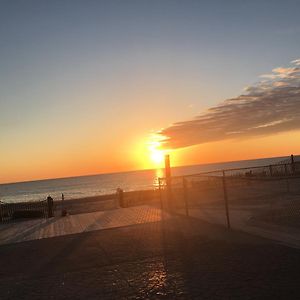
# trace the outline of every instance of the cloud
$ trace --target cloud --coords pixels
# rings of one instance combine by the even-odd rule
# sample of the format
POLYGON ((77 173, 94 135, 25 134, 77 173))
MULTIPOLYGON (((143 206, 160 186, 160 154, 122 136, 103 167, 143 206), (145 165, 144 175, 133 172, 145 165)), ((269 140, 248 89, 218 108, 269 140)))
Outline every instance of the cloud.
POLYGON ((234 139, 272 134, 292 130, 300 129, 300 58, 291 62, 290 66, 285 68, 281 67, 273 69, 272 73, 262 75, 260 80, 257 84, 250 86, 245 89, 245 93, 234 98, 225 100, 217 106, 210 108, 204 113, 191 120, 176 123, 160 131, 160 134, 165 137, 163 147, 172 149, 210 142, 228 139, 234 139))
POLYGON ((300 59, 295 59, 297 60, 292 60, 294 61, 290 62, 296 65, 300 65, 300 59))

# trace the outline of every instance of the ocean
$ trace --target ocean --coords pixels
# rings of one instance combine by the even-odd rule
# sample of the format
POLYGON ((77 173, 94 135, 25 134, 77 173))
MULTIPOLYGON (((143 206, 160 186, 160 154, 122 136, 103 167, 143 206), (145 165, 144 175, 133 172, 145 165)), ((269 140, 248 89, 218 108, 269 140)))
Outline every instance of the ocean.
MULTIPOLYGON (((45 199, 49 195, 56 200, 61 199, 62 192, 66 200, 71 199, 115 193, 117 188, 121 188, 125 191, 129 191, 151 189, 157 186, 158 182, 156 178, 164 176, 164 169, 154 169, 152 170, 145 170, 117 173, 104 174, 54 179, 40 180, 27 182, 23 182, 4 184, 0 184, 0 201, 5 202, 37 201, 45 199)), ((193 174, 201 172, 211 171, 232 168, 249 167, 273 164, 289 158, 290 157, 276 157, 274 158, 269 158, 218 163, 176 167, 172 168, 172 175, 177 176, 193 174)))

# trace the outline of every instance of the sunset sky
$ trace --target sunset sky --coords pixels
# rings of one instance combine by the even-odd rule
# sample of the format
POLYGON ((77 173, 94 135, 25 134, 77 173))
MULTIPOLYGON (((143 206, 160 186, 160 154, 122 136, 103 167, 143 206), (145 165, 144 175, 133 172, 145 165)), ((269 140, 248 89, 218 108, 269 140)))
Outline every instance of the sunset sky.
POLYGON ((168 139, 165 147, 171 150, 172 165, 182 165, 287 155, 300 153, 300 60, 300 1, 178 1, 174 0, 66 1, 2 1, 0 6, 0 183, 37 179, 123 171, 158 167, 160 158, 155 154, 155 134, 161 132, 168 139))

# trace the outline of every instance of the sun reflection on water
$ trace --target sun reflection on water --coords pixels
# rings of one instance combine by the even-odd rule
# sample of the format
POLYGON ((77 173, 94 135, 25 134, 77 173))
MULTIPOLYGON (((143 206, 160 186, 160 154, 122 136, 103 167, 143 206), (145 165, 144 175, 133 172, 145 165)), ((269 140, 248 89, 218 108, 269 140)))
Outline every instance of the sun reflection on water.
POLYGON ((155 169, 155 176, 153 184, 154 184, 154 187, 158 187, 159 185, 158 179, 164 177, 164 169, 162 168, 159 168, 155 169))

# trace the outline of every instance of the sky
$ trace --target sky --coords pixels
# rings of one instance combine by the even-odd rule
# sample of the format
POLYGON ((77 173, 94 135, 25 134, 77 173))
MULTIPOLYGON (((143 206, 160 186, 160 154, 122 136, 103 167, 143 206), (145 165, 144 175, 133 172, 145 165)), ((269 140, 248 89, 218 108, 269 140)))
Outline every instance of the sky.
POLYGON ((183 1, 169 0, 105 1, 75 0, 29 1, 0 0, 0 183, 8 182, 132 170, 155 167, 155 160, 151 159, 151 143, 156 132, 162 134, 165 139, 164 147, 171 150, 172 165, 182 165, 295 154, 300 152, 299 130, 297 123, 299 116, 299 76, 297 60, 300 56, 300 36, 299 1, 183 1))

